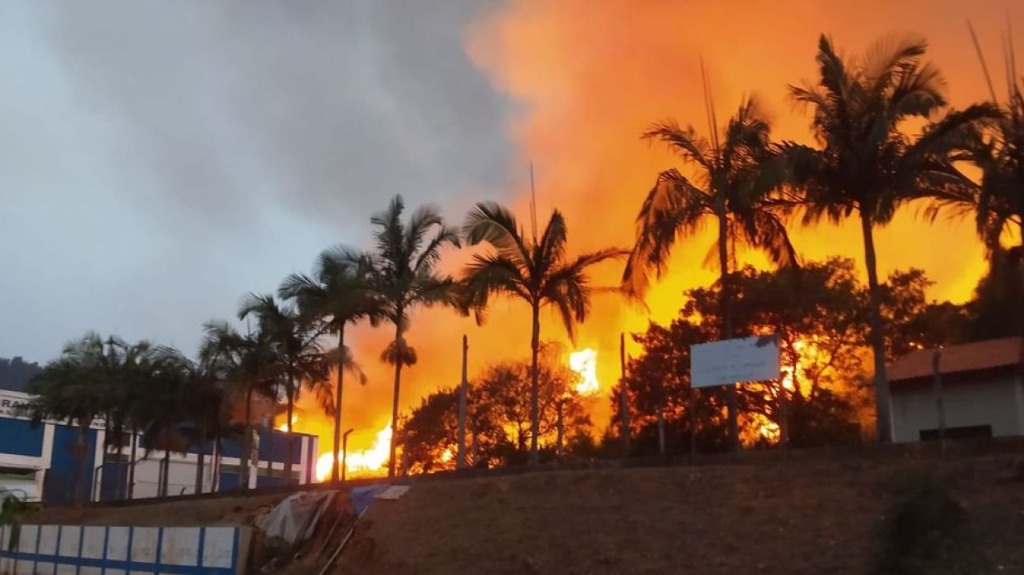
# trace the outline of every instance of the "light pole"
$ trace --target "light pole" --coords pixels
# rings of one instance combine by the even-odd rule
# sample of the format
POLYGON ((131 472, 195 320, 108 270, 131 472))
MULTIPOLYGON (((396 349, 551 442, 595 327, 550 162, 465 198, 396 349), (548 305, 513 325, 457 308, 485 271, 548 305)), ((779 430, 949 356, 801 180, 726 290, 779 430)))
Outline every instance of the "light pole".
POLYGON ((342 445, 341 477, 341 481, 345 482, 346 470, 347 446, 347 441, 348 437, 354 430, 354 428, 350 428, 344 432, 343 436, 342 445))

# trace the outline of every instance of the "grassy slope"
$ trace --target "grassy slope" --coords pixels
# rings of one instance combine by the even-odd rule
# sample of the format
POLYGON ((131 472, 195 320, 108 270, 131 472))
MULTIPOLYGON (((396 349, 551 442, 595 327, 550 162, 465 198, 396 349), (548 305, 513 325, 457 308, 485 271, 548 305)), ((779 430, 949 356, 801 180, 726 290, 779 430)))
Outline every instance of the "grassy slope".
POLYGON ((980 548, 985 567, 974 565, 973 572, 1024 573, 1024 483, 1000 480, 1001 464, 991 458, 935 463, 857 460, 835 461, 797 461, 720 466, 553 472, 504 477, 418 484, 398 502, 378 501, 369 509, 343 558, 339 573, 423 574, 438 573, 559 573, 598 574, 683 572, 697 574, 770 573, 870 573, 880 521, 893 499, 893 478, 925 466, 954 479, 956 496, 968 510, 973 545, 980 548))

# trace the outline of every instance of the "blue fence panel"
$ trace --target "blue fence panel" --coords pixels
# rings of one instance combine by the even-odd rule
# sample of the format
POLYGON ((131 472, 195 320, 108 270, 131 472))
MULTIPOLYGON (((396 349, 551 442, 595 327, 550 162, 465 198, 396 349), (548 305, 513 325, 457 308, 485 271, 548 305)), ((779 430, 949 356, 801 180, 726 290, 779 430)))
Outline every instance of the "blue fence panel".
POLYGON ((86 437, 87 447, 84 454, 80 454, 79 439, 79 429, 64 425, 54 425, 53 458, 44 483, 43 501, 49 504, 66 505, 73 502, 77 485, 87 500, 92 492, 92 487, 97 435, 96 430, 89 430, 86 437))

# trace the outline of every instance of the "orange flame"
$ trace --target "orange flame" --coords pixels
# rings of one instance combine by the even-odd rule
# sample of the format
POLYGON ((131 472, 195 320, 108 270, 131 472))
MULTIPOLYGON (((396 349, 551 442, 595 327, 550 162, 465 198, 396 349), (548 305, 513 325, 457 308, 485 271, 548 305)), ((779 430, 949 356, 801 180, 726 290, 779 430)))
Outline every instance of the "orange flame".
MULTIPOLYGON (((350 453, 344 458, 345 464, 346 478, 359 477, 377 477, 385 474, 388 461, 392 429, 390 420, 385 427, 377 432, 373 446, 369 449, 350 453)), ((316 474, 318 481, 324 481, 330 478, 334 460, 331 453, 327 452, 319 457, 316 464, 316 474)), ((338 452, 338 461, 342 461, 342 454, 338 452)))
POLYGON ((596 395, 600 390, 600 384, 597 375, 597 352, 591 348, 587 348, 569 354, 569 365, 570 369, 580 375, 581 379, 575 388, 577 392, 582 395, 596 395))

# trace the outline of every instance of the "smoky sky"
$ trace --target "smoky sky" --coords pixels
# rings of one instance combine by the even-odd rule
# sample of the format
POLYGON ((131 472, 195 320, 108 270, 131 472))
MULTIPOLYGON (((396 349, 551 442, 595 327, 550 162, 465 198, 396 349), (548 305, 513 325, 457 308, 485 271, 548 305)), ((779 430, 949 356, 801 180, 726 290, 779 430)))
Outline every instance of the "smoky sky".
POLYGON ((456 219, 474 199, 507 197, 513 149, 504 132, 511 105, 466 57, 466 26, 492 7, 490 2, 259 1, 7 0, 0 2, 0 355, 43 361, 57 355, 62 343, 91 329, 132 339, 149 338, 193 352, 204 320, 231 315, 244 292, 272 290, 286 273, 306 270, 320 249, 332 243, 368 244, 368 214, 384 207, 391 196, 401 192, 411 205, 433 201, 456 219))

